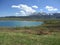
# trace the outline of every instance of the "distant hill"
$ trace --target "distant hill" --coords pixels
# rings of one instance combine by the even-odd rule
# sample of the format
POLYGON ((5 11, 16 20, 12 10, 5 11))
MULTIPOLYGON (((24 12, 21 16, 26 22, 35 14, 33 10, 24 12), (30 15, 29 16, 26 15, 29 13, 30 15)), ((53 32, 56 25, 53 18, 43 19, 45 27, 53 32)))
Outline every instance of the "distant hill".
POLYGON ((37 13, 34 13, 28 16, 7 16, 2 18, 24 18, 35 19, 60 19, 60 13, 47 13, 49 14, 45 13, 39 13, 41 12, 37 13))

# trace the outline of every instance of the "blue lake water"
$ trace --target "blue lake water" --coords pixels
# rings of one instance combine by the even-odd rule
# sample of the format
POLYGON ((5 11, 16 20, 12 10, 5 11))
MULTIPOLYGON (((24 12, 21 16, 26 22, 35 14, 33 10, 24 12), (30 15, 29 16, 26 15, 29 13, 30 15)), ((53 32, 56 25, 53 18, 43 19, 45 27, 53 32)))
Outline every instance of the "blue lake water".
POLYGON ((42 23, 44 22, 40 22, 32 21, 0 21, 0 27, 23 27, 27 26, 25 27, 36 26, 44 24, 42 23))

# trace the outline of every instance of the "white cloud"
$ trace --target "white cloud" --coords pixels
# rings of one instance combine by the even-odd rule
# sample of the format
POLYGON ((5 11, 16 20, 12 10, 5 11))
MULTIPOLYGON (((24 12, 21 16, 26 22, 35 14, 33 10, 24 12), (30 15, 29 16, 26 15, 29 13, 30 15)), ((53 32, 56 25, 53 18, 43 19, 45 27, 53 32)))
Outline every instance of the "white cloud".
POLYGON ((26 16, 26 15, 25 11, 20 11, 20 15, 25 16, 26 16))
POLYGON ((20 7, 22 8, 19 8, 23 10, 27 13, 33 13, 37 11, 31 8, 33 7, 30 7, 27 5, 20 4, 20 7))
POLYGON ((53 7, 54 6, 46 6, 45 8, 49 11, 58 11, 58 9, 53 7))
POLYGON ((12 8, 16 8, 20 9, 20 13, 23 13, 25 15, 29 15, 35 12, 36 12, 36 10, 29 6, 24 4, 21 4, 17 5, 12 5, 12 8), (21 11, 22 10, 24 11, 21 11))
POLYGON ((15 13, 18 15, 20 13, 15 13))
POLYGON ((13 5, 10 7, 15 8, 20 8, 20 6, 13 5))
POLYGON ((38 8, 38 6, 34 5, 35 6, 31 6, 34 8, 38 8))
POLYGON ((17 16, 21 13, 16 13, 13 15, 17 16))

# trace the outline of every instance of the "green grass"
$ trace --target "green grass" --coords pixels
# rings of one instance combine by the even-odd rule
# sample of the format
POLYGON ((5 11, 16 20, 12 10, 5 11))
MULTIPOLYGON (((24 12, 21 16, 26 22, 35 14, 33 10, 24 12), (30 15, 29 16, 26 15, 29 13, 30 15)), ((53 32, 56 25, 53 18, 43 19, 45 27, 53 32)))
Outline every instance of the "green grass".
POLYGON ((60 33, 55 33, 52 35, 37 35, 31 34, 21 33, 9 32, 0 32, 0 45, 60 45, 60 36, 59 35, 60 33))
POLYGON ((59 28, 60 24, 60 21, 58 20, 51 20, 47 21, 43 21, 46 23, 44 25, 35 27, 20 27, 10 28, 4 27, 0 27, 0 45, 60 45, 60 26, 59 28), (47 32, 48 30, 48 34, 45 34, 45 32, 47 32), (40 33, 41 30, 42 33, 40 33), (54 26, 53 27, 53 25, 54 25, 54 26), (39 35, 38 36, 38 34, 39 34, 39 35))

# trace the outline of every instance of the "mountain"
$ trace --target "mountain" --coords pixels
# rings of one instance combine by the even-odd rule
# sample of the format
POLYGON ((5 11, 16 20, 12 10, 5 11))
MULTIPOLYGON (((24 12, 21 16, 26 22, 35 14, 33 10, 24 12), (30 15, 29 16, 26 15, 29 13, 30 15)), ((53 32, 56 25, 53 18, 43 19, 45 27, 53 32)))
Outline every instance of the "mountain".
POLYGON ((29 19, 27 18, 32 19, 60 19, 60 13, 50 13, 41 12, 37 13, 34 13, 28 16, 7 16, 2 18, 26 18, 29 19))
POLYGON ((46 12, 40 13, 41 12, 34 14, 33 14, 28 17, 34 18, 45 19, 60 19, 60 13, 44 13, 46 12))

